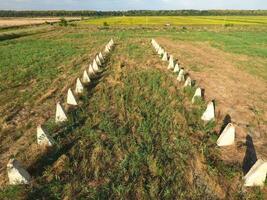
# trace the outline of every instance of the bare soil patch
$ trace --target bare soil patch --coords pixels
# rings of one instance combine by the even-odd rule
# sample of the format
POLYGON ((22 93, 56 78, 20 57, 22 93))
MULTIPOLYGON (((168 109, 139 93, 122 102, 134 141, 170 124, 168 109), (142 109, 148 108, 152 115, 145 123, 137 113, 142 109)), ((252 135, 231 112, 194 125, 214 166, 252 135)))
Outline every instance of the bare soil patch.
MULTIPOLYGON (((36 25, 43 24, 47 22, 51 23, 55 22, 59 22, 60 20, 60 18, 0 18, 0 28, 3 27, 12 27, 19 26, 32 25, 36 25)), ((79 18, 65 18, 68 20, 74 20, 79 18)))

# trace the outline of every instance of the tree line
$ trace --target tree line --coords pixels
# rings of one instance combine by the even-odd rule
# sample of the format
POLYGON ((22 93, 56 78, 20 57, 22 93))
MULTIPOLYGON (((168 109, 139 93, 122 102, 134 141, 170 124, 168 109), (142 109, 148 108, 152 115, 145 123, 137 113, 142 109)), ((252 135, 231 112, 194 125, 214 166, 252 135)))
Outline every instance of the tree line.
POLYGON ((89 10, 73 11, 60 10, 34 11, 24 11, 4 10, 0 10, 0 17, 87 17, 94 16, 98 17, 105 16, 267 16, 267 10, 141 10, 119 11, 93 11, 89 10))

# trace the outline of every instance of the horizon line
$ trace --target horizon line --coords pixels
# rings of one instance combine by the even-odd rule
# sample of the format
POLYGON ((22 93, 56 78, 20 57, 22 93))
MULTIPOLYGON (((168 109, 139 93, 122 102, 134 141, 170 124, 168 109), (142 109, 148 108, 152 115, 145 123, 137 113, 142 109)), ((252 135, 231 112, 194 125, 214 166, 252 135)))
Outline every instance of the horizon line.
POLYGON ((103 12, 121 12, 138 11, 267 11, 267 9, 139 9, 121 10, 96 10, 84 9, 86 10, 80 9, 44 9, 46 10, 42 9, 0 9, 0 11, 86 11, 103 12))

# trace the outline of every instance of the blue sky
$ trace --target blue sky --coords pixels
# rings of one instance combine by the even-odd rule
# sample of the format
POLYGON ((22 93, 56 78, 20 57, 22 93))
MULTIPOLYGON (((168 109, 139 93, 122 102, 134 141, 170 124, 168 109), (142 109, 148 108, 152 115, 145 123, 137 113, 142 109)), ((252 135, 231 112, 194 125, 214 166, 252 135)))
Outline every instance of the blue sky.
POLYGON ((0 10, 4 9, 25 10, 51 10, 55 9, 70 10, 121 10, 144 9, 151 9, 155 10, 162 9, 267 9, 267 0, 0 0, 0 10))

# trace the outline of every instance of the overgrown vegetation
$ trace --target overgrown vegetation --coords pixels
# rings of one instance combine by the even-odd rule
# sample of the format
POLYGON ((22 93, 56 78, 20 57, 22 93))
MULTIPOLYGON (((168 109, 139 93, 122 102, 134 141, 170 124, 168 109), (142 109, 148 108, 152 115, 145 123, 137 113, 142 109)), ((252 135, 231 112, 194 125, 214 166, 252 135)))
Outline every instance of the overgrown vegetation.
POLYGON ((61 26, 66 26, 64 27, 68 26, 68 22, 65 18, 61 18, 59 24, 61 26))

